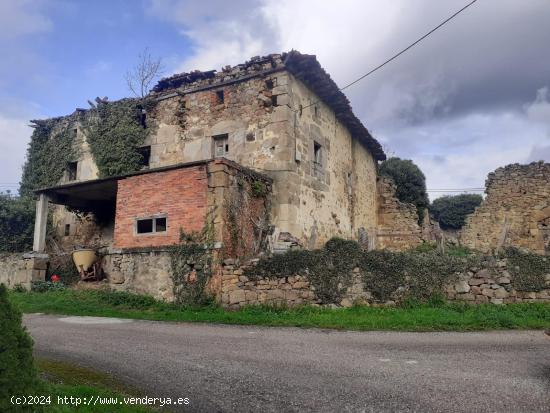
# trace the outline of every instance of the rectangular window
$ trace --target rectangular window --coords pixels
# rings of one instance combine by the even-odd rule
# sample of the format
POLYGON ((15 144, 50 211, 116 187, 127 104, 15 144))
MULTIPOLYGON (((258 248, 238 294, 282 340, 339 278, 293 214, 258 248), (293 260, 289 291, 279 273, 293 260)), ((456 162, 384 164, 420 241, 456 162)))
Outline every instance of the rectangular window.
POLYGON ((314 163, 320 166, 322 163, 322 146, 318 143, 314 141, 314 163))
POLYGON ((70 224, 65 224, 64 230, 64 234, 65 236, 69 236, 70 234, 70 224))
POLYGON ((217 103, 220 104, 224 103, 224 90, 218 90, 220 91, 216 91, 216 93, 217 103))
POLYGON ((216 158, 221 157, 225 157, 228 155, 229 149, 228 138, 228 134, 221 134, 223 135, 219 135, 213 136, 213 157, 216 158))
POLYGON ((150 218, 136 219, 136 234, 144 234, 161 233, 167 231, 167 217, 153 217, 155 218, 150 218))
POLYGON ((146 146, 138 148, 138 153, 140 154, 141 158, 141 167, 144 168, 149 167, 150 164, 151 146, 146 146))
POLYGON ((77 168, 78 162, 69 162, 67 165, 66 172, 67 170, 67 178, 69 181, 73 181, 77 179, 77 168))

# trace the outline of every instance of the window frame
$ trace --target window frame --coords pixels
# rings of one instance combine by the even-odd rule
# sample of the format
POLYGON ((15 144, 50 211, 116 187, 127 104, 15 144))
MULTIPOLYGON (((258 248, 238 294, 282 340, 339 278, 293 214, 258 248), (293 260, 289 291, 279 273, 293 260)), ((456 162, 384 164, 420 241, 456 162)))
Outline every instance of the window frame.
POLYGON ((167 214, 159 214, 159 215, 136 217, 134 220, 134 234, 137 236, 145 236, 166 235, 168 232, 168 219, 167 214), (152 223, 152 232, 138 232, 138 223, 142 221, 146 221, 151 219, 152 223), (157 219, 165 219, 165 231, 157 231, 157 219))

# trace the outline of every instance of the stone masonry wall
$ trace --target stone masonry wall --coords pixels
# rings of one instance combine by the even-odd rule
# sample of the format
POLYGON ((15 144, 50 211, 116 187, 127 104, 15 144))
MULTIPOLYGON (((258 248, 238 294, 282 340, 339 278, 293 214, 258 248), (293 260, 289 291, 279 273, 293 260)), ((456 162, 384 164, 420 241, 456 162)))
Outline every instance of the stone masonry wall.
MULTIPOLYGON (((287 277, 261 278, 257 280, 251 280, 243 274, 243 270, 235 260, 225 260, 221 270, 221 294, 218 298, 222 306, 228 309, 236 309, 249 305, 257 305, 261 304, 294 306, 303 304, 320 305, 321 301, 317 298, 314 287, 306 277, 298 275, 287 277)), ((499 260, 494 268, 471 268, 465 273, 460 275, 457 281, 445 287, 444 292, 447 299, 453 301, 463 301, 476 304, 487 303, 498 304, 520 302, 550 302, 550 274, 545 275, 547 289, 537 292, 530 292, 518 291, 513 288, 513 277, 508 270, 506 260, 499 260)), ((377 301, 369 290, 365 288, 359 268, 354 268, 352 281, 340 303, 331 304, 331 306, 349 307, 356 304, 381 306, 386 305, 394 305, 402 296, 403 288, 398 288, 392 299, 385 302, 377 301)))
POLYGON ((13 288, 18 285, 20 285, 29 291, 32 281, 44 281, 48 263, 47 257, 43 253, 39 256, 35 256, 31 254, 9 253, 0 254, 0 284, 5 284, 7 288, 13 288))
POLYGON ((550 250, 550 163, 537 162, 526 165, 515 164, 500 168, 489 174, 486 183, 486 198, 473 214, 468 217, 460 237, 462 244, 470 248, 486 252, 491 252, 503 246, 514 246, 528 249, 541 254, 548 254, 550 250))
POLYGON ((401 251, 410 249, 422 243, 422 230, 418 223, 418 217, 416 209, 414 205, 401 202, 396 198, 395 193, 396 188, 394 182, 388 177, 380 176, 378 179, 378 226, 376 246, 377 249, 386 249, 394 251, 401 251))

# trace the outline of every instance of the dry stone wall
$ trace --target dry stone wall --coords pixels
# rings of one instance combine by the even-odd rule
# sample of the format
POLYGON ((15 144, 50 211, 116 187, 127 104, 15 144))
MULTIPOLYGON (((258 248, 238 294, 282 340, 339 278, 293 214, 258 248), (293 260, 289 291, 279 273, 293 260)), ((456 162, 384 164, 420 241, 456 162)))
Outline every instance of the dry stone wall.
MULTIPOLYGON (((286 277, 260 277, 253 280, 243 274, 243 268, 234 260, 225 260, 220 270, 221 284, 221 294, 217 297, 223 307, 234 310, 245 306, 262 304, 295 306, 304 304, 315 305, 323 304, 316 295, 315 288, 305 276, 298 275, 286 277)), ((550 302, 550 274, 545 275, 545 288, 540 291, 519 291, 514 288, 514 279, 508 270, 508 261, 503 259, 490 266, 469 268, 464 274, 459 275, 458 279, 444 288, 444 294, 447 299, 453 301, 462 301, 474 304, 490 303, 497 304, 521 302, 550 302)), ((355 304, 379 306, 394 305, 402 299, 406 290, 405 286, 397 288, 390 300, 383 302, 376 300, 371 292, 365 287, 360 269, 356 267, 353 271, 352 280, 340 302, 330 304, 330 306, 350 307, 355 304)))
POLYGON ((410 249, 422 243, 422 230, 418 223, 418 218, 416 207, 412 204, 400 202, 395 195, 396 187, 392 179, 381 175, 378 179, 378 226, 376 248, 381 249, 386 249, 394 251, 401 251, 410 249))
POLYGON ((550 163, 537 162, 526 165, 515 164, 500 168, 489 174, 486 183, 486 198, 473 214, 468 217, 460 237, 462 244, 468 247, 485 252, 492 252, 504 246, 513 246, 528 249, 540 254, 548 254, 550 250, 550 163))
POLYGON ((8 253, 6 254, 0 254, 0 284, 5 284, 7 288, 13 288, 19 285, 28 290, 29 290, 33 281, 45 281, 46 272, 48 263, 47 257, 43 254, 37 256, 30 254, 8 253))

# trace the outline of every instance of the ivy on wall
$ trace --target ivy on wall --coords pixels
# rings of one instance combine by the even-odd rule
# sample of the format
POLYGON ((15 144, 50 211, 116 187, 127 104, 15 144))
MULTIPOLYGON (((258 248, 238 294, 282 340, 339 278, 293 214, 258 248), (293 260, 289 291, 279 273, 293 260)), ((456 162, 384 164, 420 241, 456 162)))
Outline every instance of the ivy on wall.
POLYGON ((74 161, 77 155, 75 151, 73 143, 75 138, 74 127, 74 120, 67 118, 54 118, 45 120, 37 120, 33 121, 35 128, 30 141, 27 151, 26 161, 23 168, 23 173, 20 188, 20 196, 33 196, 33 191, 39 188, 57 185, 62 177, 68 162, 74 161))
POLYGON ((156 124, 146 117, 154 107, 154 102, 150 99, 123 99, 115 102, 100 101, 96 108, 90 110, 83 125, 92 154, 99 171, 100 178, 120 175, 136 171, 142 167, 143 159, 138 149, 143 143, 156 124))
POLYGON ((523 251, 513 247, 509 247, 503 251, 502 256, 506 258, 508 262, 508 269, 511 274, 512 285, 517 291, 532 292, 538 292, 546 288, 546 282, 545 275, 550 273, 550 261, 549 257, 523 251))
POLYGON ((183 232, 180 233, 180 242, 170 248, 171 268, 171 276, 173 283, 174 302, 178 305, 189 307, 198 306, 208 304, 211 300, 205 289, 212 275, 212 269, 213 259, 212 255, 213 239, 213 230, 212 226, 207 224, 201 232, 187 234, 183 232))
POLYGON ((32 250, 34 224, 35 204, 31 197, 13 197, 6 195, 0 193, 0 251, 5 252, 22 252, 32 250))

